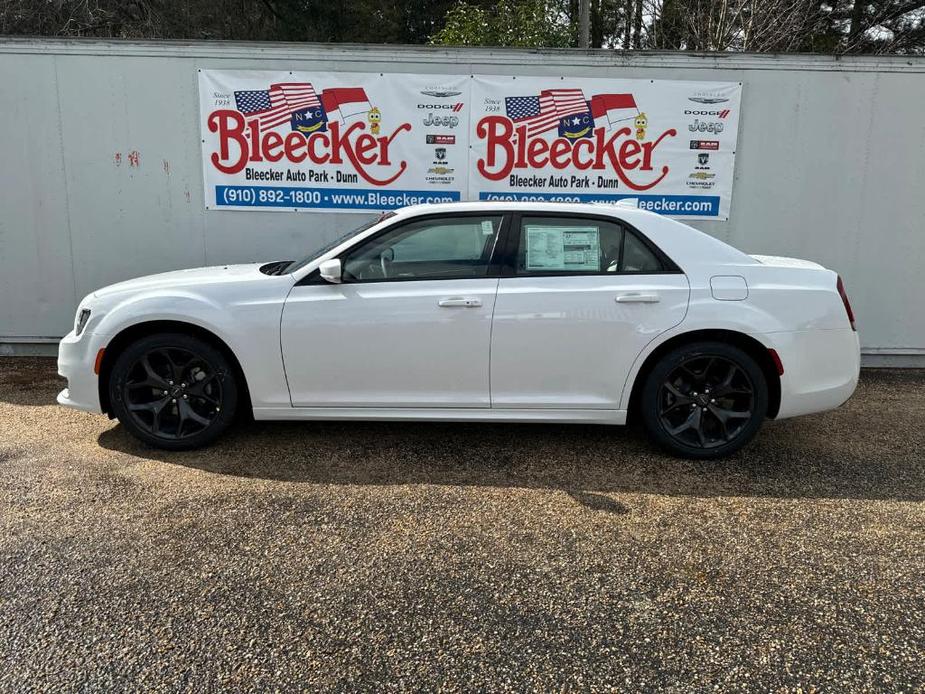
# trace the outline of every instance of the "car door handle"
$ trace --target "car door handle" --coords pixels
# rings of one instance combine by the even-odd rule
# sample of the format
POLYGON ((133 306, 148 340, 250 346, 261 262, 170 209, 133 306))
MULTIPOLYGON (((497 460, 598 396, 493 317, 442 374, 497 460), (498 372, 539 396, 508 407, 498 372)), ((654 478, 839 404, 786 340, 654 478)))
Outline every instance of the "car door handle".
POLYGON ((655 293, 651 293, 629 292, 631 293, 618 294, 615 300, 619 303, 656 303, 660 301, 660 296, 655 293))
POLYGON ((479 307, 483 304, 480 299, 475 297, 451 297, 442 299, 437 303, 441 307, 479 307))

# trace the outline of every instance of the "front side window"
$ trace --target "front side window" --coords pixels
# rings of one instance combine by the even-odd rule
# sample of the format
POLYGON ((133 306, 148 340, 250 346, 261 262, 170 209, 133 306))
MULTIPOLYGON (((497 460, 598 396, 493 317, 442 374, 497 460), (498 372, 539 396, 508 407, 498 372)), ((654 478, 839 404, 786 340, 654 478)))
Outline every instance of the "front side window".
POLYGON ((374 281, 420 279, 462 279, 483 277, 487 274, 492 250, 501 225, 502 216, 463 216, 413 221, 386 232, 359 247, 348 252, 343 259, 344 281, 374 281))
POLYGON ((375 225, 380 223, 395 215, 395 212, 386 212, 339 236, 334 239, 300 260, 285 266, 284 271, 287 273, 293 273, 337 246, 345 242, 350 238, 359 234, 375 225))
POLYGON ((525 217, 521 219, 520 237, 516 261, 516 274, 591 274, 625 272, 658 272, 664 269, 659 259, 635 234, 618 223, 595 219, 552 217, 525 217))

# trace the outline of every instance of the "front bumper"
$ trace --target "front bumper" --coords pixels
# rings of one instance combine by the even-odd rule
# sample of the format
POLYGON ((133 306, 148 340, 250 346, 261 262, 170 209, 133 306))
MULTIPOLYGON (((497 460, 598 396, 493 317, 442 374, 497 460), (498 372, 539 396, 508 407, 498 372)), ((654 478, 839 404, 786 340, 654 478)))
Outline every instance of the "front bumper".
POLYGON ((86 332, 77 337, 73 331, 60 340, 58 354, 58 373, 69 381, 67 387, 58 394, 57 401, 61 405, 95 413, 102 413, 99 395, 99 384, 98 377, 94 372, 94 368, 97 352, 105 346, 105 338, 86 332))

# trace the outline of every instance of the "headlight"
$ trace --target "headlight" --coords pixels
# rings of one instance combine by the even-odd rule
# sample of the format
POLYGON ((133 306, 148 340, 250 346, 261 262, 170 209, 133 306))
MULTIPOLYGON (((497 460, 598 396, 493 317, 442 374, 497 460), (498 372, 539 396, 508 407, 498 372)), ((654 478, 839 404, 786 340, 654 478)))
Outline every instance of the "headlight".
POLYGON ((90 309, 85 308, 80 310, 77 316, 75 326, 75 335, 79 336, 84 329, 90 317, 91 313, 90 309))

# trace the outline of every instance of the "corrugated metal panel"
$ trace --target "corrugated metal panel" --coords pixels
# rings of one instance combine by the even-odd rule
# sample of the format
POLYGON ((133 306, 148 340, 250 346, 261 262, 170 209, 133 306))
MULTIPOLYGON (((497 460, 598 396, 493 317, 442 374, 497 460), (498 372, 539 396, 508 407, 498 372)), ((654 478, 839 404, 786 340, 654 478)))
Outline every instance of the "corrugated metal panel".
POLYGON ((0 165, 0 340, 7 336, 54 336, 67 332, 73 320, 76 297, 70 243, 70 238, 57 86, 56 60, 53 55, 0 55, 0 151, 2 158, 0 165))
POLYGON ((920 267, 925 256, 925 59, 892 56, 832 57, 823 56, 553 51, 291 44, 84 41, 7 39, 0 41, 0 88, 5 106, 0 115, 0 147, 6 157, 0 173, 0 339, 57 336, 69 330, 78 299, 98 286, 142 274, 196 265, 299 256, 363 217, 343 214, 204 211, 197 112, 196 69, 208 68, 355 70, 428 73, 536 74, 742 81, 744 85, 732 215, 728 223, 704 222, 695 225, 749 252, 808 257, 843 273, 860 321, 865 350, 880 355, 925 356, 925 306, 918 298, 925 285, 920 267))

